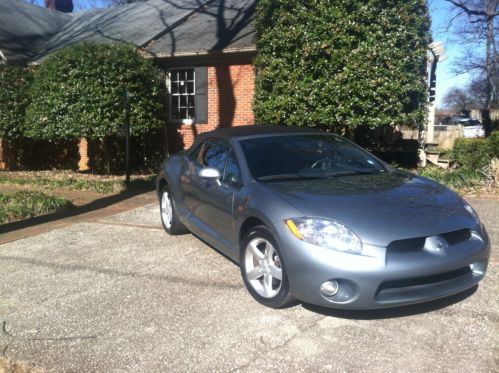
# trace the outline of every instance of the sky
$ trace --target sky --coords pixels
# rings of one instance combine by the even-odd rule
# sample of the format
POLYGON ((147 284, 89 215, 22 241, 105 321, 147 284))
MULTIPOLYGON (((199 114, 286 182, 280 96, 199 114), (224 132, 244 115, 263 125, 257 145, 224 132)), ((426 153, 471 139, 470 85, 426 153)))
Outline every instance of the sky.
MULTIPOLYGON (((470 81, 470 74, 455 75, 452 71, 452 65, 454 61, 458 60, 464 47, 455 41, 451 31, 448 30, 449 21, 452 17, 452 7, 446 0, 429 0, 429 7, 432 24, 431 30, 434 41, 441 41, 444 45, 448 59, 438 63, 437 68, 436 105, 438 107, 442 106, 442 100, 448 90, 453 87, 463 87, 470 81)), ((73 0, 75 7, 75 11, 98 7, 102 7, 107 5, 108 0, 73 0)), ((43 5, 43 0, 31 0, 39 5, 43 5)))
POLYGON ((436 102, 437 107, 441 106, 442 100, 449 88, 455 87, 463 87, 468 83, 471 77, 469 74, 456 75, 452 70, 452 64, 459 59, 465 46, 461 45, 455 41, 455 37, 448 29, 449 22, 451 19, 452 6, 445 0, 432 0, 429 5, 432 24, 431 28, 433 40, 442 42, 445 48, 445 55, 449 58, 437 64, 437 69, 436 102))

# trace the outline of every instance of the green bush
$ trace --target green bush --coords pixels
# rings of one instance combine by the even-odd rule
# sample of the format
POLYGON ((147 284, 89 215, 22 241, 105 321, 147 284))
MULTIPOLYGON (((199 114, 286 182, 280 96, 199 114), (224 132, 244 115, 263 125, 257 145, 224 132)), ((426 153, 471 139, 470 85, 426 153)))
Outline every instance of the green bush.
POLYGON ((307 2, 295 0, 260 0, 257 10, 257 29, 256 86, 254 108, 257 123, 262 123, 320 127, 338 131, 364 125, 371 127, 422 122, 425 116, 427 88, 426 53, 429 40, 429 22, 427 9, 423 0, 339 0, 335 1, 317 0, 307 2))
POLYGON ((499 157, 499 131, 495 131, 487 139, 472 139, 460 138, 455 141, 452 153, 452 158, 457 162, 460 167, 473 170, 480 169, 488 165, 491 159, 499 157))
POLYGON ((484 139, 470 139, 460 138, 455 141, 452 153, 452 157, 458 164, 461 167, 469 169, 478 169, 487 165, 490 159, 489 143, 484 139))
POLYGON ((29 126, 27 133, 30 137, 44 139, 99 138, 114 134, 124 124, 123 94, 125 90, 134 94, 130 99, 130 118, 132 134, 139 136, 161 126, 165 119, 164 102, 164 81, 161 76, 160 70, 153 66, 152 62, 140 56, 133 46, 122 43, 106 44, 84 43, 60 50, 50 57, 37 69, 31 91, 33 99, 27 111, 27 122, 29 126))
POLYGON ((32 83, 32 69, 7 65, 0 65, 0 138, 11 140, 19 138, 24 134, 25 124, 25 117, 26 109, 30 102, 29 90, 32 83))
POLYGON ((488 144, 489 142, 490 154, 490 158, 499 158, 499 130, 492 132, 488 138, 487 139, 488 144))

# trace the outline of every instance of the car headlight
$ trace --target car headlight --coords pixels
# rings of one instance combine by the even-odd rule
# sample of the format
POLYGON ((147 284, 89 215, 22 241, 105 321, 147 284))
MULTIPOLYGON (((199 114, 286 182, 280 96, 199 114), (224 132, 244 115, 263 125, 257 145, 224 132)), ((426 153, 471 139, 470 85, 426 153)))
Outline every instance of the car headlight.
POLYGON ((285 224, 294 236, 299 239, 312 244, 323 247, 333 249, 338 251, 358 254, 362 254, 362 241, 357 235, 345 226, 334 221, 325 219, 301 217, 302 218, 294 218, 285 220, 285 224))
POLYGON ((470 213, 470 215, 474 218, 475 222, 479 228, 480 232, 479 233, 483 235, 485 230, 485 228, 478 215, 478 214, 472 206, 468 204, 465 204, 465 210, 470 213))
POLYGON ((477 224, 477 225, 481 226, 481 225, 480 219, 477 213, 469 204, 465 204, 465 208, 472 216, 475 220, 477 224))

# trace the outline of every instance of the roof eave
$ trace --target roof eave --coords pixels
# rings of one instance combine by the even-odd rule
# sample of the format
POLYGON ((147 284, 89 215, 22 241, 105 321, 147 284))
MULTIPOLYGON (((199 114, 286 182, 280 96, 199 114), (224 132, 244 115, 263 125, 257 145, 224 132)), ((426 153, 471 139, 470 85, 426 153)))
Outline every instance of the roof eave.
POLYGON ((146 56, 150 58, 163 59, 169 59, 181 57, 192 57, 214 55, 223 55, 243 53, 256 53, 256 46, 250 46, 252 47, 236 48, 230 48, 219 51, 191 51, 185 52, 163 53, 155 53, 145 50, 143 51, 148 54, 146 56))

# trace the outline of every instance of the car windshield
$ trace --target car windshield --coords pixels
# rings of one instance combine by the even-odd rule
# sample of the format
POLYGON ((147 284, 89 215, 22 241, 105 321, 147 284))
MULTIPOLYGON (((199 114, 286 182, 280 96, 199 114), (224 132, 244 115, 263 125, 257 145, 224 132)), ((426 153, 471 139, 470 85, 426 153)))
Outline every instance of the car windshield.
POLYGON ((477 120, 472 119, 470 120, 469 120, 465 122, 463 122, 463 125, 466 127, 476 126, 480 125, 480 122, 477 120))
POLYGON ((383 165, 365 151, 339 136, 323 134, 302 134, 300 135, 277 135, 241 140, 240 142, 247 161, 248 167, 253 177, 258 180, 265 181, 275 180, 311 178, 326 178, 360 174, 377 173, 385 171, 383 165))

